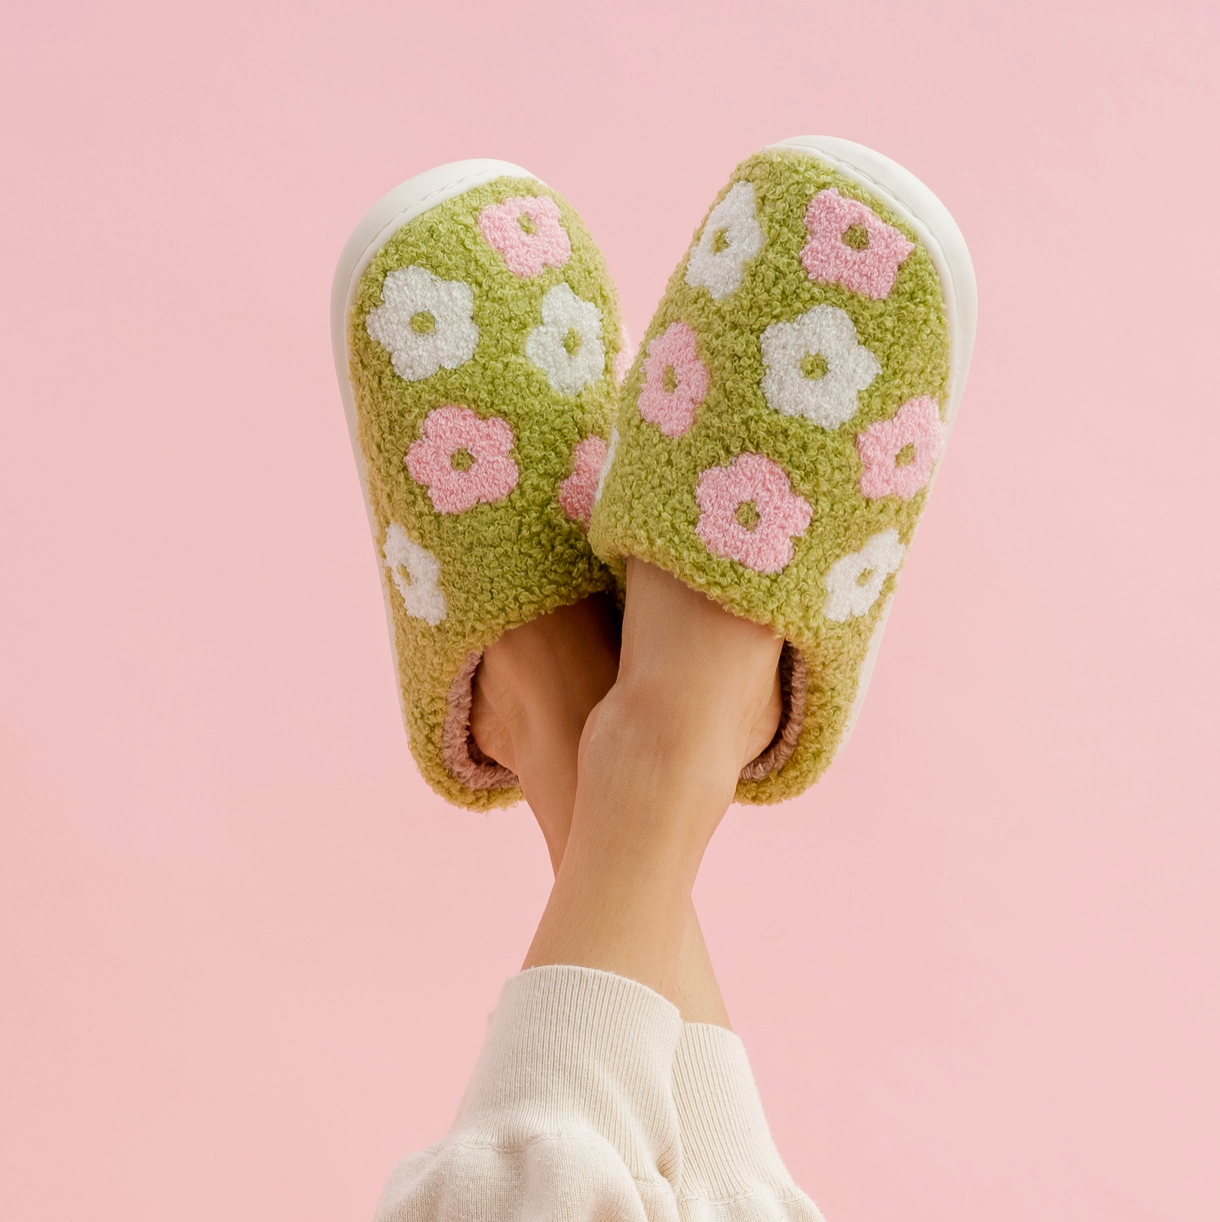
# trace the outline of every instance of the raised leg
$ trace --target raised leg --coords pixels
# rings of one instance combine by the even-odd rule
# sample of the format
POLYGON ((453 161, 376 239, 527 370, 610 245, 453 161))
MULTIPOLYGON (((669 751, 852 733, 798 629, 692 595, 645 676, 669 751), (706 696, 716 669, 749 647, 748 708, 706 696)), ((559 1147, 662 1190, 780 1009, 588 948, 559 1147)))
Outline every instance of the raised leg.
MULTIPOLYGON (((471 727, 483 751, 516 770, 546 840, 554 869, 558 872, 566 849, 576 791, 578 747, 586 718, 613 685, 619 665, 618 623, 613 608, 604 600, 592 599, 541 618, 508 634, 487 651, 476 685, 471 727)), ((765 631, 732 617, 660 570, 631 561, 628 664, 620 694, 631 699, 612 702, 623 713, 634 701, 646 706, 637 722, 641 729, 660 716, 690 721, 696 737, 701 716, 699 698, 732 683, 737 671, 731 659, 717 658, 739 634, 752 643, 766 641, 762 665, 771 669, 771 686, 759 719, 746 733, 748 759, 771 738, 779 712, 772 654, 779 647, 765 631), (648 701, 649 687, 662 688, 663 699, 648 701), (675 675, 685 708, 672 698, 675 675)), ((670 994, 687 1021, 730 1025, 696 916, 687 895, 670 994)), ((713 697, 718 723, 742 697, 740 692, 725 703, 713 697)))
POLYGON ((686 943, 691 890, 706 845, 732 799, 739 770, 771 741, 780 716, 777 668, 782 641, 769 630, 736 617, 658 568, 633 560, 629 562, 627 600, 618 679, 587 720, 580 745, 579 774, 571 829, 551 896, 526 960, 526 967, 562 963, 602 968, 643 982, 674 1001, 700 996, 701 989, 684 987, 679 969, 700 967, 699 946, 686 943))

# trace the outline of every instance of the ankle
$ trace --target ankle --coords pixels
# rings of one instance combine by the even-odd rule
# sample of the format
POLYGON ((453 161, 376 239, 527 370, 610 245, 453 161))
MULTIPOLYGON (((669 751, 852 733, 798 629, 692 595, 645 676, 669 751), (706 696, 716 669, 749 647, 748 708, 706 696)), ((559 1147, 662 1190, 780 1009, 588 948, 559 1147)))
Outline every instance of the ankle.
POLYGON ((582 779, 603 788, 611 785, 620 795, 616 804, 617 820, 644 825, 667 811, 666 821, 680 838, 684 835, 681 812, 722 811, 731 802, 740 765, 733 762, 740 749, 731 719, 718 710, 708 710, 668 690, 658 690, 653 683, 617 683, 588 720, 581 745, 580 766, 582 779))
POLYGON ((638 734, 641 747, 652 741, 676 756, 696 756, 710 766, 736 774, 771 743, 783 714, 778 665, 745 673, 741 668, 717 675, 704 659, 686 657, 671 667, 656 667, 654 658, 647 667, 625 666, 610 696, 619 719, 638 734))

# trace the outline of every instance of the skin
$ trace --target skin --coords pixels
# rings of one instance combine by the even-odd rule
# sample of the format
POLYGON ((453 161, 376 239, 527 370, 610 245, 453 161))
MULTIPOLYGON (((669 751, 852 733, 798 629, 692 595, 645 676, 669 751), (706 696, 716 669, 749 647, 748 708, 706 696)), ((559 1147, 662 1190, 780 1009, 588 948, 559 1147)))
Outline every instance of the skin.
POLYGON ((690 896, 706 846, 732 800, 739 770, 769 745, 781 714, 778 662, 783 640, 766 628, 736 617, 663 570, 632 558, 628 561, 626 602, 620 637, 613 606, 601 599, 585 600, 509 632, 486 651, 475 682, 471 729, 482 751, 515 771, 546 840, 556 881, 523 966, 565 964, 595 967, 639 980, 676 1003, 685 1020, 730 1026, 690 896))

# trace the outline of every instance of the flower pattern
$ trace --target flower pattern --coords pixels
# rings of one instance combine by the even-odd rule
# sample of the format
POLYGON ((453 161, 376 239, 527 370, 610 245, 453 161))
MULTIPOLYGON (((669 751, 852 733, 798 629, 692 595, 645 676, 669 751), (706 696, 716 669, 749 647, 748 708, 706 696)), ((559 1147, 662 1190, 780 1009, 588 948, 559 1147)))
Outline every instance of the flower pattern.
POLYGON ((897 530, 891 528, 873 536, 861 550, 843 557, 832 566, 824 578, 828 594, 823 610, 824 618, 840 624, 850 618, 864 615, 875 603, 887 578, 900 568, 907 549, 900 542, 897 530))
POLYGON ((574 450, 571 474, 560 484, 558 499, 565 514, 570 520, 577 521, 587 530, 598 487, 600 474, 608 452, 607 442, 599 436, 592 435, 579 442, 574 450))
POLYGON ((438 512, 450 514, 461 513, 481 502, 491 503, 505 498, 518 483, 518 468, 509 453, 514 443, 513 427, 500 417, 481 418, 468 407, 448 405, 430 411, 423 423, 423 436, 411 445, 404 461, 412 478, 427 488, 431 501, 438 512))
POLYGON ((877 422, 856 437, 856 446, 864 467, 859 482, 860 494, 869 499, 893 496, 908 500, 926 485, 943 447, 946 430, 941 421, 936 400, 929 396, 920 396, 904 403, 892 419, 877 422), (898 463, 899 455, 909 447, 914 451, 911 460, 903 464, 898 463))
POLYGON ((876 299, 885 299, 892 289, 900 266, 916 247, 899 230, 885 223, 869 208, 859 201, 844 197, 833 187, 816 193, 807 209, 805 223, 811 239, 801 253, 802 264, 810 278, 820 282, 841 284, 850 291, 876 299))
POLYGON ((428 378, 440 368, 454 370, 473 357, 480 331, 473 321, 473 292, 469 285, 461 281, 444 281, 418 265, 393 270, 386 275, 382 289, 382 304, 371 310, 366 319, 366 328, 371 338, 388 351, 395 371, 408 382, 428 378))
POLYGON ((645 382, 638 398, 638 408, 642 418, 656 425, 666 437, 678 437, 692 426, 696 410, 705 398, 709 384, 708 371, 698 356, 696 334, 687 323, 679 321, 671 324, 664 333, 649 343, 643 369, 645 382))
POLYGON ((423 620, 435 628, 447 615, 446 599, 439 587, 440 564, 435 556, 410 538, 402 526, 391 522, 387 529, 383 550, 384 561, 393 582, 402 598, 407 615, 423 620))
POLYGON ((825 304, 816 306, 792 322, 776 322, 765 328, 760 341, 765 372, 760 387, 769 406, 782 415, 801 416, 824 428, 835 428, 852 418, 858 410, 858 393, 868 387, 881 371, 880 362, 872 352, 858 342, 855 326, 846 311, 825 304))
POLYGON ((502 204, 485 206, 478 214, 478 226, 485 240, 501 254, 510 271, 521 278, 537 276, 546 267, 562 268, 572 255, 569 236, 560 222, 560 212, 555 200, 544 195, 507 198, 502 204))
POLYGON ((766 242, 766 236, 757 218, 754 183, 738 181, 711 211, 698 241, 689 255, 685 279, 692 288, 705 287, 715 300, 721 300, 737 290, 743 282, 746 264, 760 253, 766 242))
POLYGON ((760 453, 739 454, 728 467, 711 467, 700 474, 695 499, 702 512, 695 530, 712 555, 734 560, 761 573, 779 573, 791 560, 795 551, 791 539, 804 533, 814 516, 809 503, 792 491, 788 476, 781 467, 760 453))
POLYGON ((541 307, 542 325, 532 330, 526 340, 525 351, 528 358, 545 372, 553 389, 562 394, 573 396, 604 375, 605 369, 605 348, 602 336, 602 312, 596 305, 579 297, 568 284, 562 283, 549 290, 543 297, 541 307))

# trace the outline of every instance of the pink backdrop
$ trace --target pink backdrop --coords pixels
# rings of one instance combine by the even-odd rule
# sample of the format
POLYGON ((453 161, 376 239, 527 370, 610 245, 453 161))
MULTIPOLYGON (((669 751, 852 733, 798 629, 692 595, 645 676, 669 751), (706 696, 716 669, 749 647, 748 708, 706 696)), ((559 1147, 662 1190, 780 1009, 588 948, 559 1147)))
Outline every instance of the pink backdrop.
POLYGON ((637 337, 703 210, 736 161, 763 143, 803 132, 843 134, 894 155, 940 192, 972 243, 981 293, 979 347, 956 436, 912 559, 857 737, 821 785, 780 810, 734 810, 711 850, 697 894, 732 1013, 752 1052, 781 1151, 832 1222, 1213 1219, 1219 1215, 1220 829, 1216 791, 1218 393, 1216 377, 1218 9, 1207 3, 632 3, 44 2, 7 8, 0 40, 2 442, 0 446, 0 1212, 22 1222, 366 1219, 392 1161, 446 1129, 502 979, 515 970, 547 892, 544 848, 524 808, 487 818, 447 810, 416 777, 397 718, 377 575, 330 363, 326 298, 338 248, 366 206, 401 179, 444 160, 489 155, 519 161, 570 196, 604 246, 637 337))

